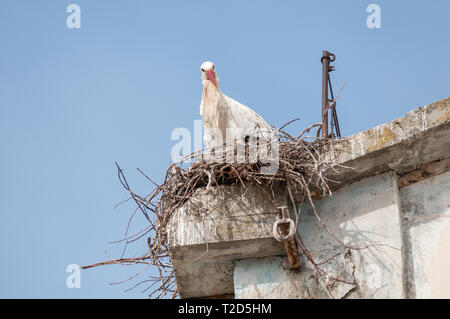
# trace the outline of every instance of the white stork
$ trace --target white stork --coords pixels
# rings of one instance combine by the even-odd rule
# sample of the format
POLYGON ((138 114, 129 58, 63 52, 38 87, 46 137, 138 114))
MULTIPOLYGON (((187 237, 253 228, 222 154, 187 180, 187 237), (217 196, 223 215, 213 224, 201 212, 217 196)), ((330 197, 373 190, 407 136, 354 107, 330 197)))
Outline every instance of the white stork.
POLYGON ((250 108, 238 102, 222 93, 219 88, 219 79, 213 63, 208 61, 201 64, 201 70, 203 87, 202 98, 200 106, 200 115, 202 116, 204 132, 204 144, 205 148, 210 148, 221 147, 225 142, 237 140, 244 142, 251 140, 263 139, 268 140, 271 138, 273 131, 272 127, 260 116, 250 108))

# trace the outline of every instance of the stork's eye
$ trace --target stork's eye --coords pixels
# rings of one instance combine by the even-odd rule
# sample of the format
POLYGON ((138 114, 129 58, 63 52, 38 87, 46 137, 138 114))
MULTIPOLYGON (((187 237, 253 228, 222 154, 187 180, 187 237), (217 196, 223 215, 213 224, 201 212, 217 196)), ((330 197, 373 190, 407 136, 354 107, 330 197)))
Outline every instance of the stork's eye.
POLYGON ((201 71, 204 72, 206 71, 202 68, 201 71))

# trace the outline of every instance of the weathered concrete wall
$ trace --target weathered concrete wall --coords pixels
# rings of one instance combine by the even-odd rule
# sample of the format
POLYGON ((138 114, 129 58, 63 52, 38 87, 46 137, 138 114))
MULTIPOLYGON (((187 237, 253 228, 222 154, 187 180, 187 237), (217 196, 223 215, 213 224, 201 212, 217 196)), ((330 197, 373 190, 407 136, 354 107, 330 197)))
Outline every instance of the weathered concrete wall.
POLYGON ((325 298, 328 296, 321 290, 312 290, 312 287, 317 287, 317 281, 314 277, 302 276, 299 275, 300 271, 291 271, 287 257, 280 257, 255 258, 245 259, 236 261, 234 276, 235 299, 310 299, 312 296, 325 298))
MULTIPOLYGON (((311 264, 303 257, 301 271, 291 271, 286 257, 253 258, 236 261, 234 273, 235 298, 450 298, 450 170, 400 188, 397 183, 398 176, 393 172, 367 178, 342 188, 333 194, 333 197, 320 200, 315 203, 321 219, 339 240, 350 246, 371 246, 364 249, 353 250, 342 246, 324 230, 309 205, 299 206, 300 212, 299 228, 304 244, 311 252, 317 262, 332 260, 322 267, 327 272, 344 280, 349 283, 337 282, 328 290, 319 282, 311 264)), ((439 167, 446 167, 446 160, 439 167)))
MULTIPOLYGON (((309 204, 301 206, 299 229, 305 246, 328 275, 342 279, 326 289, 324 284, 318 280, 316 271, 301 253, 302 267, 299 271, 289 270, 284 245, 273 238, 272 227, 279 214, 263 192, 255 187, 227 186, 215 187, 208 193, 200 189, 173 217, 168 228, 169 249, 181 297, 201 297, 235 293, 236 298, 422 298, 437 297, 450 298, 450 97, 410 112, 404 117, 342 139, 326 142, 323 155, 335 166, 336 171, 327 172, 326 176, 333 179, 333 196, 316 201, 318 212, 323 222, 337 238, 332 237, 318 221, 309 204)), ((288 204, 286 190, 274 189, 277 207, 288 204)))
MULTIPOLYGON (((343 249, 342 245, 333 238, 325 231, 308 205, 300 214, 299 228, 306 246, 321 260, 326 260, 338 253, 341 253, 339 263, 348 253, 350 261, 347 265, 348 277, 354 279, 357 294, 363 298, 403 298, 401 240, 399 195, 396 176, 392 173, 380 174, 346 186, 334 193, 332 197, 317 202, 316 206, 323 222, 344 244, 353 247, 369 247, 356 250, 343 249)), ((332 291, 333 297, 343 297, 353 286, 337 283, 332 291)), ((339 275, 334 268, 337 264, 329 264, 328 268, 330 272, 339 275)))
POLYGON ((400 189, 401 198, 402 215, 405 243, 405 263, 406 271, 405 275, 407 294, 408 298, 450 298, 450 171, 413 184, 400 189))
POLYGON ((304 244, 312 254, 317 263, 330 260, 321 267, 330 275, 342 279, 348 283, 337 282, 328 291, 315 279, 313 267, 308 261, 302 259, 302 269, 296 273, 279 269, 274 272, 274 263, 281 263, 272 259, 248 262, 242 261, 236 264, 235 273, 235 297, 242 296, 249 298, 273 297, 278 296, 286 298, 304 297, 315 298, 341 298, 350 296, 362 298, 403 298, 403 265, 401 247, 400 202, 396 174, 386 173, 368 178, 344 187, 328 198, 315 202, 318 212, 323 222, 338 239, 350 247, 345 247, 333 238, 322 226, 309 205, 300 206, 299 232, 302 236, 304 244), (368 246, 367 248, 353 250, 348 248, 368 246), (280 291, 280 287, 290 287, 280 291))

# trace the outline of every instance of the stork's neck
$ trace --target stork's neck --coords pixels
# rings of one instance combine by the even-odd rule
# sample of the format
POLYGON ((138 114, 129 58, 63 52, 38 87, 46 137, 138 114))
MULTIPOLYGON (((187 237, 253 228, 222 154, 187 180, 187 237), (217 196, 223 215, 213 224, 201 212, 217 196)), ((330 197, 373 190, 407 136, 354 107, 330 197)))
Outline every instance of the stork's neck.
POLYGON ((219 95, 220 97, 221 91, 210 81, 205 79, 203 88, 202 97, 203 102, 208 104, 217 103, 218 99, 219 95))
POLYGON ((220 85, 216 82, 217 86, 211 81, 208 79, 204 78, 202 81, 202 83, 204 87, 204 88, 209 87, 215 88, 215 89, 219 90, 218 86, 220 85))

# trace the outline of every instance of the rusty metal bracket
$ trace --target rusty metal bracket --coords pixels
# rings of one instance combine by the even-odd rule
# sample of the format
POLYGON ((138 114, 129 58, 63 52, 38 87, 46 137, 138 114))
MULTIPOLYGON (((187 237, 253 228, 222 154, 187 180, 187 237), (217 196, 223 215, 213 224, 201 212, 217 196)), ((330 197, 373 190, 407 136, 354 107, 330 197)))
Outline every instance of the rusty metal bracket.
POLYGON ((273 233, 274 237, 277 241, 284 242, 285 248, 289 261, 291 269, 300 269, 300 258, 297 245, 295 238, 295 225, 294 221, 290 218, 288 208, 284 206, 279 208, 281 211, 281 217, 283 218, 277 220, 274 224, 273 229, 273 233))

